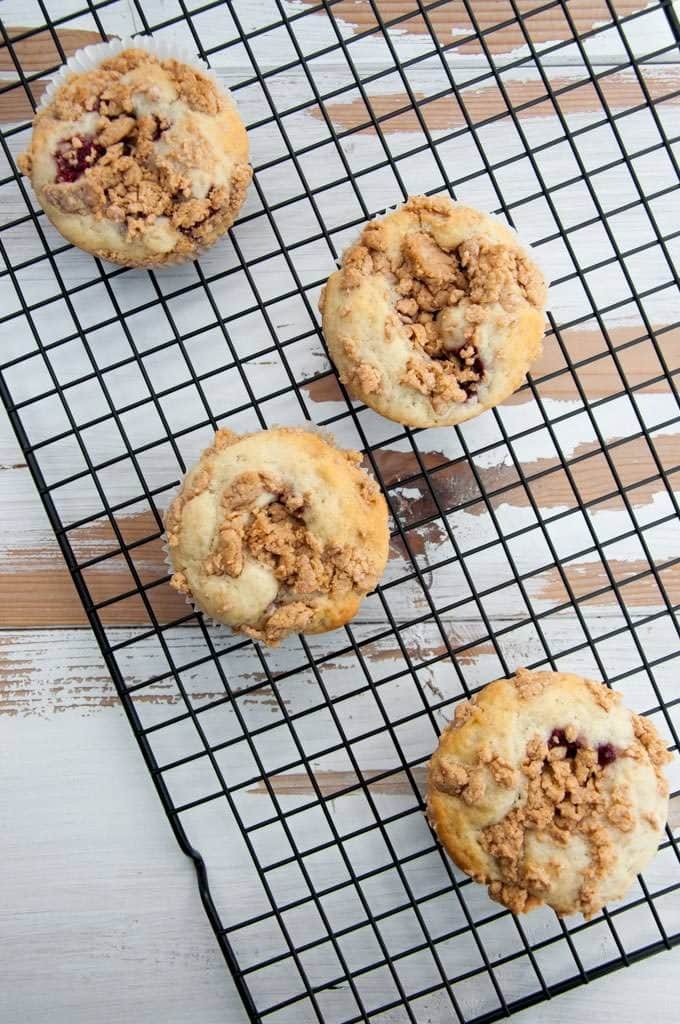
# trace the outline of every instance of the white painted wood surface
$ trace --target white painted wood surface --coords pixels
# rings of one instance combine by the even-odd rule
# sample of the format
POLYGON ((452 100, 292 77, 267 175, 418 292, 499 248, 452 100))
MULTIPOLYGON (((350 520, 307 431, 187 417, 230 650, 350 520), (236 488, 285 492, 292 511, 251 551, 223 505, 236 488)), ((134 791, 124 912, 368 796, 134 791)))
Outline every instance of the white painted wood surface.
MULTIPOLYGON (((193 868, 177 848, 103 665, 4 414, 0 420, 0 504, 3 526, 0 625, 0 829, 4 862, 0 877, 0 1018, 2 1024, 239 1022, 243 1014, 196 894, 193 868)), ((648 342, 621 348, 645 333, 638 308, 627 302, 604 317, 636 399, 596 406, 595 419, 624 483, 645 479, 649 453, 641 442, 620 443, 644 423, 666 468, 677 463, 677 426, 666 423, 676 411, 648 342)), ((574 1020, 676 1022, 680 995, 676 953, 660 956, 516 1017, 531 1024, 574 1020)), ((312 304, 334 257, 323 244, 299 245, 319 227, 291 162, 265 168, 285 151, 276 130, 269 124, 250 133, 258 180, 271 206, 298 194, 300 202, 274 211, 274 220, 312 304)), ((593 217, 593 224, 568 236, 600 306, 626 296, 619 272, 596 266, 612 254, 584 187, 560 184, 578 172, 563 146, 539 150, 539 170, 566 228, 593 217)), ((172 296, 195 280, 193 268, 175 268, 158 277, 180 334, 205 327, 185 344, 194 373, 202 375, 209 412, 219 418, 242 399, 235 373, 209 376, 225 359, 210 307, 199 290, 172 296)), ((531 242, 546 238, 537 253, 553 281, 551 307, 558 323, 581 317, 588 307, 545 201, 522 202, 540 186, 517 161, 498 173, 517 225, 531 242)), ((461 436, 487 489, 508 488, 494 504, 499 525, 507 535, 534 520, 495 420, 487 415, 465 427, 461 436)), ((191 832, 208 860, 218 904, 226 920, 256 911, 260 897, 241 849, 222 833, 208 813, 188 814, 191 832)), ((562 420, 583 402, 552 338, 534 379, 565 459, 597 451, 595 432, 584 416, 562 420)), ((658 112, 664 126, 677 125, 679 68, 663 15, 655 11, 631 21, 628 42, 637 56, 660 50, 644 73, 658 112)), ((151 640, 120 650, 118 660, 145 727, 160 724, 184 709, 173 683, 141 684, 161 670, 157 645, 151 640)), ((286 269, 254 189, 234 235, 244 259, 264 258, 252 270, 263 299, 280 294, 286 269)), ((570 89, 584 77, 581 52, 574 44, 543 57, 571 130, 583 130, 601 115, 592 90, 570 89)), ((658 480, 630 490, 631 508, 660 566, 678 554, 671 496, 658 480)), ((509 435, 536 427, 512 448, 526 475, 548 471, 558 459, 528 390, 499 410, 509 435)), ((342 146, 355 172, 385 157, 356 90, 346 90, 325 103, 336 132, 350 132, 342 146)), ((477 610, 463 605, 444 617, 449 643, 471 646, 460 658, 469 685, 479 685, 500 671, 477 610)), ((45 260, 21 271, 20 282, 44 342, 56 342, 74 331, 45 260)), ((607 75, 626 55, 615 31, 590 36, 586 48, 614 114, 642 101, 632 71, 607 75)), ((570 581, 579 594, 606 587, 607 577, 583 522, 556 519, 551 536, 561 558, 583 551, 570 565, 570 581)), ((134 309, 152 295, 148 275, 132 273, 111 280, 138 351, 172 340, 172 324, 134 309)), ((458 85, 481 79, 462 93, 475 122, 502 111, 498 90, 483 77, 490 64, 478 45, 469 44, 446 55, 458 85)), ((409 79, 434 140, 464 126, 461 110, 429 98, 447 87, 440 63, 432 57, 409 67, 409 79)), ((671 169, 655 149, 634 163, 657 220, 668 233, 680 227, 671 169)), ((238 259, 225 241, 201 261, 208 279, 232 267, 235 274, 210 285, 221 316, 258 304, 238 271, 238 259)), ((645 301, 668 365, 680 366, 676 294, 667 291, 645 301)), ((622 388, 612 360, 604 356, 578 370, 579 382, 591 404, 622 388)), ((189 377, 175 346, 143 357, 156 394, 189 377)), ((453 536, 465 551, 492 535, 491 517, 472 507, 448 516, 453 536)), ((650 224, 635 206, 609 219, 618 245, 626 252, 653 240, 650 224)), ((394 178, 384 169, 355 179, 367 209, 372 213, 402 198, 394 178)), ((349 187, 318 192, 319 210, 328 228, 363 217, 349 187)), ((307 411, 318 422, 343 411, 342 398, 329 377, 302 386, 307 411)), ((564 602, 563 585, 551 566, 526 578, 526 595, 538 613, 564 602)), ((438 523, 410 534, 413 555, 429 568, 452 552, 446 532, 438 523)), ((85 330, 116 312, 99 283, 74 294, 74 313, 85 330)), ((464 455, 462 442, 453 431, 421 432, 417 443, 429 467, 464 455)), ((556 517, 574 501, 561 472, 536 482, 536 500, 543 518, 556 517)), ((91 371, 87 355, 78 340, 51 349, 52 367, 63 385, 91 371)), ((381 123, 389 151, 398 155, 425 142, 416 118, 404 114, 381 123)), ((259 396, 287 384, 282 363, 269 351, 246 364, 249 381, 259 396)), ((380 723, 376 703, 351 697, 338 707, 344 733, 352 738, 380 723)), ((298 69, 268 79, 279 113, 309 100, 309 87, 298 69)), ((614 496, 593 508, 591 524, 603 542, 630 528, 629 514, 614 496)), ((99 601, 123 592, 128 571, 115 556, 89 573, 88 586, 99 601)), ((615 489, 597 455, 573 468, 581 498, 590 501, 615 489)), ((177 804, 216 783, 201 761, 167 774, 177 804)), ((630 154, 658 145, 653 119, 644 111, 616 122, 630 154)), ((161 764, 196 751, 196 734, 181 727, 150 734, 161 764)), ((309 313, 298 300, 271 307, 272 326, 280 341, 310 329, 309 313)), ((632 537, 606 547, 608 566, 623 580, 646 567, 639 543, 632 537)), ((318 108, 288 114, 285 128, 297 149, 320 139, 326 129, 318 108)), ((133 360, 105 376, 112 400, 120 410, 144 391, 133 360)), ((114 324, 87 337, 102 370, 132 353, 114 324)), ((324 351, 313 336, 287 352, 297 381, 327 370, 324 351)), ((521 126, 534 147, 554 137, 560 124, 544 103, 523 109, 521 126)), ((615 630, 625 622, 609 593, 581 608, 593 636, 615 630)), ((391 75, 374 80, 366 91, 378 116, 407 105, 402 82, 391 75)), ((669 271, 656 246, 627 260, 639 290, 666 279, 669 271)), ((671 654, 678 639, 670 621, 659 619, 637 631, 647 658, 671 654)), ((170 449, 152 448, 142 467, 149 486, 169 486, 181 471, 170 449)), ((508 631, 526 615, 519 593, 509 590, 484 608, 494 628, 508 631)), ((335 42, 330 21, 320 14, 296 21, 298 42, 305 54, 335 42)), ((102 616, 113 645, 140 632, 140 608, 113 605, 102 616)), ((219 678, 204 665, 182 674, 188 697, 199 708, 222 692, 219 678)), ((621 155, 612 133, 582 134, 580 152, 588 167, 605 165, 621 155)), ((458 695, 459 685, 444 661, 419 673, 429 703, 458 695)), ((497 547, 469 558, 480 592, 508 575, 504 557, 497 547)), ((621 588, 633 620, 661 611, 658 594, 645 578, 621 588)), ((449 176, 480 166, 469 134, 439 146, 449 176)), ((584 638, 577 618, 567 611, 543 622, 554 651, 575 646, 584 638)), ((403 23, 389 34, 402 62, 423 56, 429 44, 421 25, 403 23)), ((503 75, 516 106, 541 96, 538 72, 520 64, 503 75)), ((317 189, 343 173, 329 148, 300 161, 309 186, 317 189)), ((603 350, 601 334, 592 320, 564 332, 574 362, 603 350)), ((230 323, 240 357, 269 346, 261 320, 245 317, 230 323)), ((605 172, 606 211, 629 206, 635 185, 621 164, 605 172)), ((637 663, 634 646, 620 633, 599 648, 607 672, 613 676, 637 663)), ((333 9, 345 39, 371 26, 366 0, 343 0, 333 9)), ((73 535, 75 551, 82 560, 113 551, 111 531, 97 524, 73 535)), ((319 700, 315 680, 297 679, 280 688, 286 712, 295 716, 319 700)), ((41 450, 41 466, 49 479, 61 478, 81 467, 71 444, 41 450)), ((309 798, 309 785, 296 769, 279 773, 274 783, 281 805, 291 810, 309 798)), ((354 781, 352 768, 339 752, 317 765, 317 781, 325 793, 354 781)), ((254 44, 261 68, 274 68, 293 57, 284 31, 278 30, 254 44)), ((407 441, 389 441, 380 467, 389 481, 416 471, 407 441)), ((385 67, 385 45, 369 37, 354 41, 350 52, 364 77, 385 67)), ((461 600, 464 582, 452 569, 428 573, 428 587, 440 606, 461 600)), ((404 633, 405 646, 417 661, 443 653, 442 637, 425 625, 404 633)), ((234 34, 224 7, 195 19, 204 45, 216 46, 234 34)), ((441 185, 432 161, 420 157, 400 165, 405 186, 414 191, 441 185)), ((242 705, 250 728, 261 728, 280 714, 271 693, 255 691, 242 705)), ((428 515, 426 495, 416 480, 392 491, 397 516, 428 515)), ((450 506, 474 497, 474 481, 461 462, 440 478, 450 506)), ((389 604, 397 621, 428 610, 424 594, 413 585, 390 592, 389 604)), ((120 1, 100 11, 105 31, 121 34, 142 27, 132 5, 120 1)), ((91 258, 72 250, 59 255, 58 268, 70 286, 94 281, 91 258)), ((350 81, 336 50, 315 64, 315 81, 322 94, 350 81)), ((508 632, 502 650, 510 667, 542 657, 535 637, 508 632)), ((493 155, 518 152, 516 131, 505 118, 479 132, 493 155)), ((415 709, 420 698, 407 678, 379 690, 393 716, 415 709)), ((330 692, 341 695, 355 688, 358 667, 337 656, 323 670, 330 692)), ((512 64, 529 51, 511 30, 487 38, 496 65, 512 64)), ((15 264, 43 250, 28 222, 4 236, 15 264)), ((60 497, 60 511, 68 522, 98 511, 95 498, 81 486, 60 497)), ((98 465, 124 451, 109 429, 86 430, 89 455, 98 465)), ((185 629, 169 635, 175 661, 187 664, 205 653, 198 631, 185 629)), ((229 677, 241 686, 257 682, 262 670, 247 648, 229 655, 229 677)), ((105 409, 102 394, 79 384, 69 397, 81 425, 105 409)), ((155 441, 156 423, 148 408, 123 415, 133 445, 155 441)), ((381 678, 402 667, 395 645, 385 642, 368 651, 369 669, 381 678)), ((104 475, 109 502, 123 501, 137 491, 121 461, 104 475)), ((376 804, 385 816, 407 804, 412 792, 405 781, 377 788, 376 804)), ((234 93, 248 124, 270 116, 263 94, 252 86, 234 93)), ((34 442, 59 428, 49 401, 24 415, 34 442)), ((135 565, 147 583, 166 574, 156 541, 135 554, 135 565)), ((437 30, 452 40, 469 30, 455 3, 432 14, 437 30)), ((8 25, 40 24, 39 5, 5 0, 0 12, 8 25)), ((509 542, 520 572, 542 565, 535 534, 509 542)), ((547 49, 566 29, 548 14, 528 21, 535 44, 547 49)), ((462 184, 458 197, 489 209, 498 204, 481 174, 462 184)), ((19 366, 9 379, 16 401, 41 393, 42 377, 19 366)), ((625 698, 637 709, 653 707, 654 695, 640 672, 624 681, 625 698)), ((576 0, 569 6, 581 31, 597 29, 606 5, 576 0)), ((428 753, 434 733, 415 729, 401 737, 405 756, 418 763, 428 753)), ((16 320, 0 332, 5 357, 21 354, 32 342, 16 320)), ((173 430, 205 418, 205 408, 164 401, 173 430)), ((245 77, 240 50, 214 60, 220 78, 233 85, 245 77)), ((256 821, 270 798, 258 782, 245 788, 241 810, 256 821)), ((460 996, 470 1016, 490 1008, 484 983, 476 979, 460 996)), ((283 738, 269 732, 262 744, 272 770, 291 759, 283 738)), ((377 736, 362 770, 393 768, 390 746, 377 736)), ((152 592, 160 622, 181 614, 182 605, 163 587, 152 592)), ((242 0, 234 8, 245 29, 263 21, 262 0, 242 0)), ((11 189, 0 199, 3 224, 26 214, 20 192, 11 189)), ((153 532, 151 516, 118 516, 128 539, 153 532)), ((277 671, 300 661, 296 640, 265 657, 277 671)), ((261 959, 276 950, 274 934, 244 942, 243 955, 261 959)), ((422 1023, 449 1024, 450 1015, 436 997, 421 1007, 422 1023)), ((144 0, 151 23, 179 13, 173 0, 144 0)), ((210 437, 207 426, 178 442, 188 463, 210 437)), ((366 416, 363 424, 371 443, 397 435, 378 417, 366 416)), ((355 627, 360 638, 380 621, 380 606, 368 601, 355 627)), ((565 668, 598 675, 591 653, 582 649, 565 660, 565 668)), ((395 543, 386 580, 396 579, 409 567, 403 547, 395 543)), ((677 697, 677 673, 671 665, 656 672, 664 695, 677 697)), ((521 995, 527 983, 520 969, 502 976, 506 995, 521 995)), ((300 420, 300 406, 276 403, 268 421, 300 420)), ((631 943, 657 937, 647 919, 633 917, 631 943)), ((599 963, 611 948, 600 932, 582 954, 599 963)), ((355 797, 336 801, 337 822, 363 813, 355 797)), ((518 937, 488 932, 489 947, 500 957, 518 937)), ((543 936, 552 924, 538 913, 527 920, 527 934, 543 936)), ((474 4, 482 25, 498 18, 499 3, 474 4)), ((411 8, 405 0, 379 3, 386 20, 411 8)), ((661 855, 650 870, 650 882, 662 885, 669 864, 661 855)), ((12 287, 1 277, 3 311, 17 308, 12 287)), ((302 717, 299 738, 309 751, 317 739, 302 717)), ((272 1001, 285 995, 286 978, 268 981, 272 1001)), ((211 725, 213 742, 229 735, 218 713, 211 725)), ((89 15, 66 26, 88 34, 96 27, 89 15)), ((358 443, 345 420, 336 428, 339 441, 358 443)), ((547 981, 561 976, 569 964, 545 964, 547 981)), ((193 45, 181 23, 163 33, 193 45)), ((318 723, 319 747, 334 735, 327 721, 318 723)), ((316 654, 339 646, 337 639, 312 641, 316 654)), ((306 0, 283 0, 288 14, 303 12, 306 0)), ((48 3, 53 18, 71 9, 65 0, 48 3)), ((0 103, 4 122, 26 113, 0 103)), ((620 0, 621 14, 643 9, 635 0, 620 0)), ((331 959, 318 951, 316 969, 332 971, 331 959)), ((357 229, 334 234, 336 251, 357 229)), ((0 55, 0 77, 11 80, 12 69, 0 55)), ((677 901, 664 923, 677 929, 677 901)), ((62 243, 42 219, 50 246, 62 243)), ((224 770, 234 772, 239 762, 225 754, 224 770)), ((420 870, 413 884, 428 884, 428 872, 420 870)), ((680 808, 672 806, 672 826, 680 826, 680 808)), ((46 66, 38 44, 34 69, 46 66)), ((355 953, 367 953, 358 935, 355 953)))
MULTIPOLYGON (((14 715, 0 714, 1 829, 3 865, 0 875, 0 1018, 4 1024, 160 1024, 238 1024, 245 1019, 198 899, 192 866, 178 850, 110 683, 111 708, 67 707, 41 715, 24 710, 14 715)), ((596 1020, 605 1024, 676 1024, 679 992, 677 951, 659 956, 515 1017, 526 1024, 564 1024, 576 1020, 596 1020)), ((41 689, 52 682, 67 691, 89 684, 106 693, 105 669, 84 631, 60 648, 52 637, 37 633, 18 641, 14 685, 39 702, 41 689)), ((449 1024, 448 1018, 431 1018, 433 1024, 449 1024)))

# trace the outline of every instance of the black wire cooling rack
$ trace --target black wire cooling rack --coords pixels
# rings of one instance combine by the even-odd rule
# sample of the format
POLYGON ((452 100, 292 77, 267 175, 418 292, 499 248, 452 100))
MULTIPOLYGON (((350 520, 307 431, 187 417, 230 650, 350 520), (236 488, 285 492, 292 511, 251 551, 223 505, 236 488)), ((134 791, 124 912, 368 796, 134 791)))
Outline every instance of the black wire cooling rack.
POLYGON ((38 2, 22 7, 22 28, 2 26, 2 99, 11 125, 2 133, 2 359, 0 386, 10 419, 176 837, 197 868, 201 898, 252 1021, 491 1021, 680 941, 680 875, 677 843, 670 825, 658 856, 628 898, 587 923, 538 911, 518 921, 446 861, 423 820, 423 767, 456 700, 523 663, 588 671, 620 687, 677 748, 677 503, 674 484, 677 427, 678 307, 673 251, 678 239, 677 90, 666 72, 677 59, 677 26, 669 4, 583 3, 264 0, 260 3, 38 2), (248 204, 230 236, 195 265, 154 274, 111 268, 72 249, 51 229, 15 168, 43 82, 77 44, 131 30, 172 38, 204 56, 230 85, 249 126, 256 175, 248 204), (552 272, 552 308, 544 361, 516 401, 453 431, 405 431, 346 398, 324 353, 315 301, 337 254, 367 218, 416 191, 446 191, 499 213, 520 228, 552 272), (160 550, 163 511, 185 468, 220 424, 243 428, 313 420, 364 451, 390 502, 394 544, 388 574, 357 620, 342 631, 265 650, 173 603, 160 550))

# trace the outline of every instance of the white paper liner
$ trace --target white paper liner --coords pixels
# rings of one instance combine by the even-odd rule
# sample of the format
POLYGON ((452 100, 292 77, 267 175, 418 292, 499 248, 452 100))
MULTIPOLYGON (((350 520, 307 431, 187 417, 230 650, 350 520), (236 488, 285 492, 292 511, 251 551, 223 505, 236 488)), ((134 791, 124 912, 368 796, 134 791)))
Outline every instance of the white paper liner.
MULTIPOLYGON (((206 76, 233 107, 237 108, 229 89, 220 81, 215 73, 207 64, 188 49, 164 40, 146 36, 125 36, 118 39, 113 39, 89 45, 77 50, 54 75, 47 86, 37 107, 36 114, 49 105, 58 90, 70 76, 96 69, 103 61, 131 48, 144 50, 160 60, 174 59, 187 64, 206 76)), ((180 264, 197 260, 215 244, 215 239, 207 244, 197 244, 195 251, 176 260, 169 260, 170 263, 180 264)), ((160 260, 158 264, 153 264, 157 268, 165 266, 167 261, 160 260)), ((122 258, 118 265, 127 265, 122 258)))
POLYGON ((77 50, 54 75, 45 90, 37 107, 38 112, 51 103, 56 92, 70 75, 94 70, 104 61, 130 48, 145 50, 160 60, 175 59, 191 66, 208 77, 223 94, 233 103, 229 90, 220 82, 215 73, 207 64, 188 49, 174 44, 168 41, 147 36, 124 37, 89 45, 77 50))

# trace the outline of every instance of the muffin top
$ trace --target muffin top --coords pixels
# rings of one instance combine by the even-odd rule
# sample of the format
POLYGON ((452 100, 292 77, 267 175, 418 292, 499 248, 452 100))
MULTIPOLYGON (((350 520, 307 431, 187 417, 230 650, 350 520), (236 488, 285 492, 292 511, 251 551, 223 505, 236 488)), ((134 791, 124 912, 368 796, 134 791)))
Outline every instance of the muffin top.
POLYGON ((546 293, 544 278, 513 232, 496 219, 444 197, 414 196, 396 211, 367 224, 357 243, 344 253, 341 269, 331 275, 320 300, 324 332, 331 356, 350 393, 388 418, 404 424, 425 427, 463 422, 508 397, 521 383, 532 362, 540 355, 546 293))
POLYGON ((667 816, 668 786, 662 767, 671 757, 651 722, 623 707, 620 694, 599 683, 570 674, 519 670, 514 678, 492 682, 473 698, 460 704, 430 763, 427 799, 429 819, 453 860, 476 880, 489 886, 489 895, 518 914, 546 902, 561 916, 579 912, 590 918, 607 902, 621 898, 657 849, 667 816))
POLYGON ((340 450, 319 435, 302 429, 277 428, 239 437, 226 429, 216 432, 215 441, 188 474, 166 517, 166 532, 174 574, 170 583, 210 616, 254 638, 273 645, 292 632, 321 632, 335 628, 353 618, 363 597, 378 584, 386 563, 389 539, 386 503, 374 480, 360 466, 360 453, 340 450))
POLYGON ((192 66, 173 59, 162 60, 143 49, 128 49, 103 61, 93 70, 69 75, 46 106, 36 114, 29 149, 18 159, 21 170, 30 177, 39 201, 52 222, 67 239, 87 251, 125 265, 146 266, 190 259, 230 227, 243 201, 251 177, 246 131, 231 100, 210 78, 192 66))

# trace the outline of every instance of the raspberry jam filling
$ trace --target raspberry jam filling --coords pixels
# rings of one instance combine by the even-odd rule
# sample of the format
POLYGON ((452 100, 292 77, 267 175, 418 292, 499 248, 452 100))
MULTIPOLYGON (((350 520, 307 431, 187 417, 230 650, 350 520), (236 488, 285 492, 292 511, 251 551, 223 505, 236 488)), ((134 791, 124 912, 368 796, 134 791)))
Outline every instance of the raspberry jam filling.
POLYGON ((617 758, 617 752, 613 745, 609 743, 598 745, 598 763, 602 768, 614 762, 617 758))
POLYGON ((165 119, 161 119, 156 115, 152 115, 154 119, 155 125, 154 132, 152 136, 152 141, 158 141, 166 130, 170 127, 170 123, 165 119))
POLYGON ((72 183, 79 179, 105 152, 104 148, 95 143, 93 137, 84 137, 72 139, 64 139, 59 142, 54 156, 57 167, 56 183, 72 183))
MULTIPOLYGON (((566 730, 562 728, 554 728, 548 740, 548 747, 551 749, 558 747, 566 747, 566 756, 569 758, 575 758, 578 751, 583 745, 578 739, 568 740, 566 734, 566 730)), ((610 743, 605 743, 598 746, 597 751, 598 763, 600 767, 605 767, 615 761, 618 756, 616 748, 610 743)))
POLYGON ((571 741, 567 739, 565 729, 553 729, 548 741, 548 745, 550 749, 563 746, 566 747, 566 757, 571 758, 576 757, 577 752, 582 746, 578 739, 571 741))

